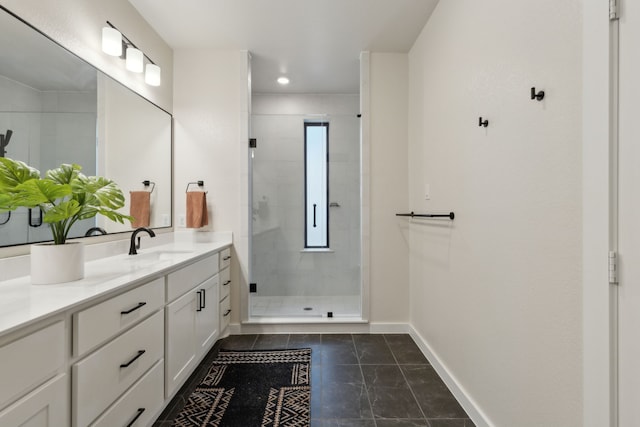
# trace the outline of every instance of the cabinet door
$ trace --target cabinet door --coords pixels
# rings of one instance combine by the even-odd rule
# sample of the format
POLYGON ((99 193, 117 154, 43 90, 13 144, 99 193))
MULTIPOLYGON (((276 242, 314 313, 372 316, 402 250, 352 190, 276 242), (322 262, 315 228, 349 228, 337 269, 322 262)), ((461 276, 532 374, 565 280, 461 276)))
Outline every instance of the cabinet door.
POLYGON ((207 280, 196 288, 196 330, 198 347, 197 354, 200 355, 207 352, 214 343, 218 333, 218 327, 219 323, 218 314, 218 296, 219 278, 216 274, 215 276, 207 280))
POLYGON ((12 405, 0 413, 0 425, 8 427, 60 427, 69 425, 68 384, 67 375, 62 373, 12 405))
POLYGON ((191 365, 195 363, 196 359, 196 328, 195 324, 197 304, 196 291, 192 290, 166 307, 166 368, 165 375, 166 387, 165 394, 167 398, 178 387, 182 384, 183 380, 187 378, 191 372, 191 365))

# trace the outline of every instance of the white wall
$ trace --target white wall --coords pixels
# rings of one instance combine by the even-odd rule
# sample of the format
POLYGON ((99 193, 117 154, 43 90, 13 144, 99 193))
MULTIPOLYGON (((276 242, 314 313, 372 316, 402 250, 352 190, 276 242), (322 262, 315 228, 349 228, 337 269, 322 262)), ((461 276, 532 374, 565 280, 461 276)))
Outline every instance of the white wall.
POLYGON ((522 2, 459 0, 440 2, 409 54, 409 205, 414 211, 453 210, 456 214, 455 222, 415 221, 410 230, 411 324, 445 369, 489 423, 499 426, 582 426, 581 185, 581 4, 580 0, 522 2), (543 102, 529 100, 530 86, 547 92, 543 102), (489 120, 489 128, 478 127, 479 115, 489 120), (425 184, 431 185, 431 200, 424 201, 425 184))
POLYGON ((171 113, 173 106, 173 51, 146 22, 132 5, 126 0, 93 1, 77 0, 60 0, 52 1, 30 0, 0 0, 0 4, 8 9, 83 59, 171 113), (143 75, 130 72, 125 69, 123 60, 104 54, 101 49, 101 31, 107 20, 117 27, 162 69, 162 85, 156 88, 145 84, 143 75))
POLYGON ((407 221, 396 217, 395 213, 405 211, 409 208, 408 197, 408 175, 407 170, 408 148, 407 122, 408 108, 408 56, 403 54, 379 53, 371 52, 370 57, 370 192, 370 207, 367 212, 370 218, 370 321, 376 323, 396 323, 409 321, 409 270, 407 221))
POLYGON ((175 50, 174 105, 174 205, 176 224, 186 212, 186 201, 185 190, 188 183, 203 180, 207 196, 209 224, 204 230, 233 231, 234 248, 232 267, 232 323, 239 323, 240 298, 246 298, 244 292, 247 286, 248 268, 248 180, 247 176, 248 144, 248 60, 246 51, 220 51, 201 49, 175 50))

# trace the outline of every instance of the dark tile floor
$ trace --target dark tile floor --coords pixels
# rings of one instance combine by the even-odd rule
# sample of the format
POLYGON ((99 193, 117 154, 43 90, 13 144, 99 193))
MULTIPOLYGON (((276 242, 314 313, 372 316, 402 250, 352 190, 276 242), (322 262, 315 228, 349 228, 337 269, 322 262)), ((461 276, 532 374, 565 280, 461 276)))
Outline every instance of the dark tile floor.
POLYGON ((311 427, 473 427, 475 426, 408 334, 317 334, 311 335, 283 334, 279 335, 233 335, 219 341, 159 418, 153 427, 168 427, 179 412, 189 395, 207 371, 208 362, 214 358, 220 348, 237 350, 303 348, 312 348, 311 409, 311 427))

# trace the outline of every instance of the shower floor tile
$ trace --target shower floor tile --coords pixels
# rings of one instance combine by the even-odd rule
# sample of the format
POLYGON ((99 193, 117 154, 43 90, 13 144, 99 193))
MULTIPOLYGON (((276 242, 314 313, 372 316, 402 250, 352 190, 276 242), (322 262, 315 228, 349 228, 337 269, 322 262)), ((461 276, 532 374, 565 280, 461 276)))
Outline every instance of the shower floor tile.
POLYGON ((250 312, 252 317, 327 317, 327 312, 332 312, 334 316, 339 317, 361 316, 360 304, 361 302, 360 296, 252 296, 251 301, 250 312))

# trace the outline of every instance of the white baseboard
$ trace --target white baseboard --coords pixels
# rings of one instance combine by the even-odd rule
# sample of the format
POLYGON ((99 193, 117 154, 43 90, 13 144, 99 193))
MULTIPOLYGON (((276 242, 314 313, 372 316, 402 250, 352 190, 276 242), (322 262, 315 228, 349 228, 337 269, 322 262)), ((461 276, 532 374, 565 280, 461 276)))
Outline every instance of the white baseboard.
POLYGON ((437 355, 433 351, 425 339, 414 329, 412 325, 408 325, 409 333, 425 356, 430 362, 433 367, 466 412, 473 421, 476 427, 493 427, 494 425, 476 403, 468 394, 437 355))

